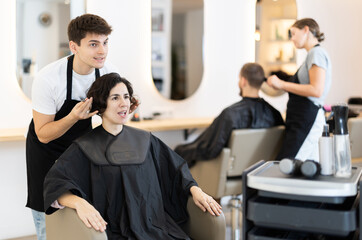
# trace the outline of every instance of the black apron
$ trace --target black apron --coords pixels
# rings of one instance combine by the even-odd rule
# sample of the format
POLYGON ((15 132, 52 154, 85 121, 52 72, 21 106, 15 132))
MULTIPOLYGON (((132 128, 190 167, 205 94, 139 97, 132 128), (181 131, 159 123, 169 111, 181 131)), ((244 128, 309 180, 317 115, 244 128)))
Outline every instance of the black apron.
MULTIPOLYGON (((294 94, 289 92, 289 99, 287 105, 285 138, 281 150, 276 159, 280 160, 284 158, 295 158, 302 145, 304 141, 308 135, 314 123, 320 107, 316 106, 311 100, 306 97, 294 94)), ((300 84, 298 77, 298 70, 292 78, 288 81, 300 84)))
MULTIPOLYGON (((40 142, 35 132, 33 119, 29 126, 26 142, 27 181, 28 185, 28 197, 26 206, 37 211, 44 212, 43 188, 43 184, 45 176, 54 163, 59 157, 70 145, 75 139, 88 132, 92 129, 91 122, 91 118, 77 121, 67 132, 60 137, 46 144, 40 142)), ((72 93, 72 78, 74 54, 68 58, 67 71, 67 94, 66 99, 60 110, 55 115, 54 121, 60 120, 69 114, 74 107, 79 101, 71 99, 72 93)), ((99 69, 95 69, 96 78, 100 77, 99 69)))

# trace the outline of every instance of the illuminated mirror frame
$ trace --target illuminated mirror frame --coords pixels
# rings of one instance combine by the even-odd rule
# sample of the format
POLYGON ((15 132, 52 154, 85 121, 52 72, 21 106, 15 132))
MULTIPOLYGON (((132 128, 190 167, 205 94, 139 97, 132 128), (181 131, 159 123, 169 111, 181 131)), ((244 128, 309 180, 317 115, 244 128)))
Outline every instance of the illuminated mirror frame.
POLYGON ((160 94, 167 99, 176 100, 181 100, 189 97, 196 92, 202 81, 204 71, 203 62, 203 32, 204 26, 203 5, 203 0, 152 0, 152 52, 151 56, 152 64, 152 75, 155 86, 160 94))

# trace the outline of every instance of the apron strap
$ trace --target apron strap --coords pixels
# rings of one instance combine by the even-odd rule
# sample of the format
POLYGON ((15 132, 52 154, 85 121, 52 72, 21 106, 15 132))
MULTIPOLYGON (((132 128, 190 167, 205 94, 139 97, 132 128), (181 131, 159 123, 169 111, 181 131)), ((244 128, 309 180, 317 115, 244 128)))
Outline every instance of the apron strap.
MULTIPOLYGON (((70 55, 72 56, 68 57, 67 70, 67 95, 66 99, 69 100, 71 100, 72 92, 72 79, 73 67, 74 55, 70 55)), ((96 79, 100 77, 100 73, 99 69, 96 68, 95 71, 95 75, 96 79)))
POLYGON ((67 69, 67 95, 66 99, 69 100, 71 100, 72 92, 72 77, 73 65, 74 55, 72 55, 68 58, 67 69))

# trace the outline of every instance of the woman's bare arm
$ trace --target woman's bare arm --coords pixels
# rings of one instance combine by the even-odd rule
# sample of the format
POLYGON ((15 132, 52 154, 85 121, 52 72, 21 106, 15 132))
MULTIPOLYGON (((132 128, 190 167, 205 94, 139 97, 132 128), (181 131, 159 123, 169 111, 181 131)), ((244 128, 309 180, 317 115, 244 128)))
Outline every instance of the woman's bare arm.
POLYGON ((84 199, 77 196, 69 192, 68 192, 59 197, 58 200, 59 204, 60 204, 66 207, 72 208, 76 210, 79 217, 84 223, 84 224, 89 228, 93 227, 95 230, 103 232, 106 230, 107 221, 106 223, 98 211, 90 204, 84 199))

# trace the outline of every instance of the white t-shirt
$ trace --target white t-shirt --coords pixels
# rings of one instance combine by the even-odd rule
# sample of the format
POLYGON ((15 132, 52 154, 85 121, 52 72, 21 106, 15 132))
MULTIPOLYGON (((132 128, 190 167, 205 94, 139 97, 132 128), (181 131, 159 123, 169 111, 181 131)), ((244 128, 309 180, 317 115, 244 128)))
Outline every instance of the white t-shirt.
MULTIPOLYGON (((64 103, 67 93, 67 56, 46 66, 39 71, 34 80, 32 87, 32 108, 37 112, 48 115, 53 115, 58 112, 64 103)), ((72 100, 82 100, 86 98, 86 93, 95 79, 95 71, 87 75, 80 75, 73 71, 72 90, 72 100)), ((106 63, 103 68, 99 69, 101 76, 107 73, 118 72, 114 66, 106 63)))

